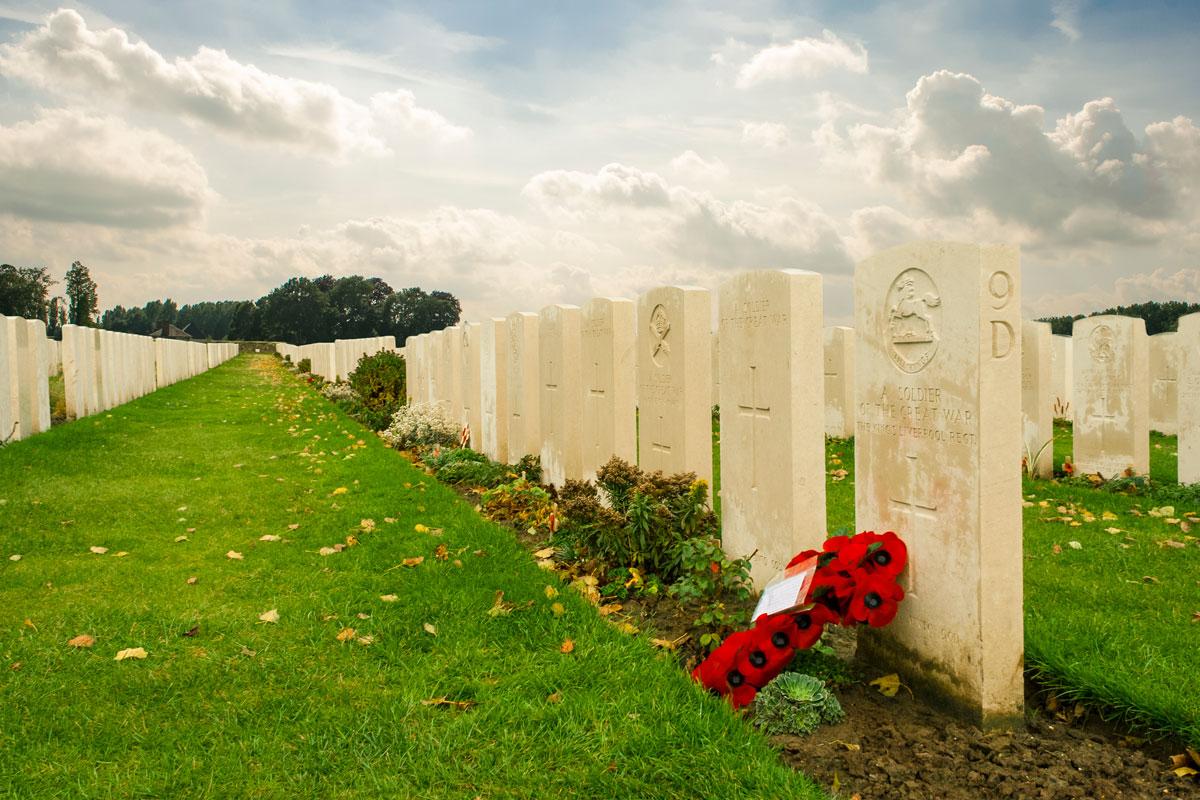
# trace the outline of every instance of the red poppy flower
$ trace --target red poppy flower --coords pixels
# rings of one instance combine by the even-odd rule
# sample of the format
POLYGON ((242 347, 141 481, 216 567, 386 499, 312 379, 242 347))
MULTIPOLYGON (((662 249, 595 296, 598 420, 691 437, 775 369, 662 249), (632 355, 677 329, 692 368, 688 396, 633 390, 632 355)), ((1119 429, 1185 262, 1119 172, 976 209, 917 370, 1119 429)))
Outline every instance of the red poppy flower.
POLYGON ((866 575, 857 583, 847 618, 857 622, 864 622, 873 627, 882 627, 890 623, 897 613, 898 603, 904 596, 904 591, 891 576, 879 573, 866 575))
POLYGON ((841 572, 851 572, 859 568, 867 555, 870 539, 874 533, 856 535, 839 549, 835 558, 829 565, 831 569, 841 572))
POLYGON ((715 575, 719 574, 720 570, 720 565, 718 561, 713 561, 710 565, 710 571, 715 575))
POLYGON ((769 646, 775 649, 783 649, 795 646, 794 643, 799 632, 792 617, 787 614, 777 614, 771 615, 763 614, 756 619, 754 630, 762 646, 769 646))
POLYGON ((885 574, 894 577, 899 575, 903 570, 907 562, 907 548, 904 542, 892 531, 888 531, 881 535, 870 534, 867 558, 864 565, 869 572, 885 574))
POLYGON ((824 567, 817 570, 812 583, 811 596, 828 603, 829 598, 822 595, 831 594, 839 600, 848 599, 853 595, 854 583, 848 572, 835 570, 830 567, 824 567), (824 587, 824 592, 820 591, 824 587))
POLYGON ((827 538, 823 543, 822 547, 822 551, 826 553, 837 553, 850 541, 850 537, 845 535, 840 535, 827 538))
MULTIPOLYGON (((757 627, 748 632, 752 634, 751 643, 740 653, 734 668, 749 684, 762 689, 781 672, 793 658, 795 650, 789 643, 781 647, 774 646, 772 630, 783 627, 781 622, 772 622, 761 627, 757 627)), ((788 615, 781 615, 785 624, 794 628, 794 624, 788 615)), ((792 637, 783 634, 784 638, 790 643, 792 637)))
POLYGON ((811 608, 793 615, 793 620, 799 634, 795 645, 797 649, 807 649, 813 646, 822 634, 826 623, 837 623, 840 619, 839 615, 825 605, 817 604, 811 608))
POLYGON ((753 630, 732 632, 693 672, 693 677, 711 690, 725 696, 746 682, 745 674, 739 671, 743 665, 748 663, 745 655, 756 646, 753 630))

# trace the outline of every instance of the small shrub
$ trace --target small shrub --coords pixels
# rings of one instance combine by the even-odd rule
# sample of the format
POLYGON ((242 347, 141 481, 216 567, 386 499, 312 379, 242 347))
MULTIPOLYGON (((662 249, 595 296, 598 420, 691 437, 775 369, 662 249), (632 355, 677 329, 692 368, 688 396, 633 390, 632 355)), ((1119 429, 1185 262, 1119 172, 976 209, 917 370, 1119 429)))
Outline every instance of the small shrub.
POLYGON ((657 575, 663 582, 670 583, 681 577, 682 555, 681 546, 684 541, 699 536, 715 537, 718 532, 717 519, 708 506, 707 484, 689 473, 666 476, 659 472, 646 473, 614 456, 598 473, 596 483, 567 481, 560 492, 561 532, 564 538, 573 539, 576 552, 598 559, 607 567, 633 567, 644 573, 657 575))
POLYGON ((381 432, 381 436, 388 445, 397 449, 409 449, 419 446, 433 446, 438 445, 449 447, 457 444, 459 432, 458 426, 446 418, 439 406, 432 404, 413 404, 402 406, 395 412, 388 427, 381 432))
POLYGON ((493 488, 514 476, 507 465, 491 461, 485 454, 466 448, 447 449, 436 456, 427 454, 423 458, 425 464, 433 470, 436 477, 443 482, 453 484, 463 484, 488 488, 493 488))
POLYGON ((404 359, 397 353, 389 350, 382 350, 370 355, 364 355, 359 361, 356 368, 349 376, 349 384, 359 396, 365 406, 373 411, 392 414, 405 402, 406 380, 406 367, 404 359))
POLYGON ((311 358, 304 358, 299 360, 296 365, 297 371, 302 374, 311 372, 311 358))
POLYGON ((769 735, 808 735, 825 723, 838 723, 846 717, 839 702, 818 678, 797 673, 784 673, 758 692, 754 700, 754 724, 769 735))

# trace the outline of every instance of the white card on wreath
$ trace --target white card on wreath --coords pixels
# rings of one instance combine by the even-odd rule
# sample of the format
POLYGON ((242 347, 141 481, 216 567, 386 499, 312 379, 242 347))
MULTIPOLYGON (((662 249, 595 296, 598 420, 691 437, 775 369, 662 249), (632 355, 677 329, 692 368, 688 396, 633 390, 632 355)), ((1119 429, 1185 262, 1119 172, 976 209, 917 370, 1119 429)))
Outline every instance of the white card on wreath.
POLYGON ((793 611, 807 605, 807 595, 817 568, 818 556, 813 556, 805 561, 789 568, 770 582, 764 589, 754 611, 752 619, 756 620, 763 614, 771 615, 793 611))

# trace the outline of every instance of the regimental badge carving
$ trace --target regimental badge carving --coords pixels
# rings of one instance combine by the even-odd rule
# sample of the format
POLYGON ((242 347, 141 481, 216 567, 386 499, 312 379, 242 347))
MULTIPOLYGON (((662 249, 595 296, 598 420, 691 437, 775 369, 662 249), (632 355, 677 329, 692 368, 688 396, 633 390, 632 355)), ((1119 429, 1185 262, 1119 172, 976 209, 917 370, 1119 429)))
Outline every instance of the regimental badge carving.
POLYGON ((932 360, 938 349, 941 324, 941 298, 931 277, 923 270, 911 268, 901 272, 889 288, 885 303, 887 322, 886 342, 889 357, 898 368, 907 373, 918 373, 932 360))
POLYGON ((1110 326, 1102 324, 1094 328, 1089 338, 1089 351, 1094 361, 1106 362, 1112 360, 1114 353, 1114 347, 1115 335, 1110 326))
POLYGON ((658 303, 650 314, 649 330, 656 340, 653 341, 651 358, 655 365, 661 367, 665 366, 665 357, 670 354, 670 344, 666 341, 671 329, 671 324, 664 306, 658 303))

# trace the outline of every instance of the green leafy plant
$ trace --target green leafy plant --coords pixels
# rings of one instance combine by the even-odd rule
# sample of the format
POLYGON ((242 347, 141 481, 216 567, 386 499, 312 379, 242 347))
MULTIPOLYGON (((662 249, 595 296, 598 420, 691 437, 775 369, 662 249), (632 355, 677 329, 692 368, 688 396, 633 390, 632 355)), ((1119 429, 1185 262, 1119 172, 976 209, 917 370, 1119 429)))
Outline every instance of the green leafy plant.
POLYGON ((373 354, 361 356, 356 368, 348 377, 349 384, 361 399, 363 404, 372 411, 391 415, 405 402, 406 366, 404 359, 399 354, 389 350, 381 350, 373 354))
POLYGON ((513 475, 508 466, 491 460, 484 454, 466 448, 444 449, 439 456, 425 455, 424 462, 433 469, 436 477, 445 483, 492 488, 504 482, 513 475))
POLYGON ((821 680, 812 676, 796 673, 783 673, 759 692, 754 701, 754 724, 769 735, 809 735, 822 724, 841 722, 846 716, 840 704, 821 680))
POLYGON ((302 374, 311 372, 311 358, 301 358, 296 365, 297 371, 302 374))
POLYGON ((700 629, 699 643, 706 651, 716 647, 726 635, 743 623, 742 615, 729 611, 727 604, 735 601, 740 603, 749 600, 751 594, 750 561, 746 559, 731 559, 724 552, 719 541, 711 537, 695 537, 682 542, 680 549, 683 576, 669 588, 671 594, 686 603, 693 603, 699 606, 699 613, 693 625, 700 629))

